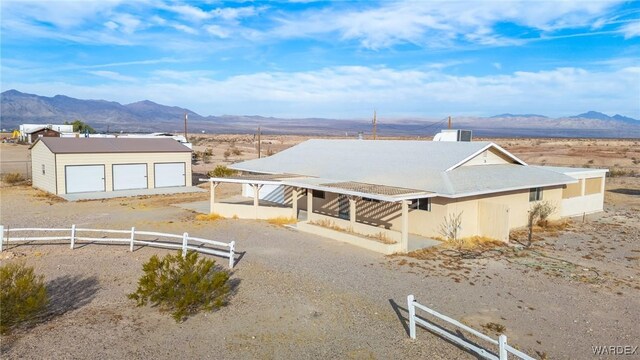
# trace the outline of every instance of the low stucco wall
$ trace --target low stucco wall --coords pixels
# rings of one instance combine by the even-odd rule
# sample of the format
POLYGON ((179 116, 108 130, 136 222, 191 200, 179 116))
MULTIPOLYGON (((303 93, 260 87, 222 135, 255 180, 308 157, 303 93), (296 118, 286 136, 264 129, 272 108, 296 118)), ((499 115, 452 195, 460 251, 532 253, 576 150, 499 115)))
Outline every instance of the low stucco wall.
POLYGON ((392 231, 384 228, 358 223, 352 224, 350 221, 333 217, 314 213, 310 216, 308 216, 308 222, 312 222, 325 221, 330 222, 336 226, 366 236, 372 236, 383 235, 388 239, 397 243, 401 243, 401 233, 397 231, 392 231))
POLYGON ((228 218, 236 217, 242 219, 257 219, 264 220, 281 217, 293 217, 293 210, 289 208, 270 207, 264 206, 258 206, 256 210, 254 206, 242 204, 216 203, 215 204, 212 212, 228 218))
POLYGON ((354 235, 310 224, 306 222, 301 222, 296 225, 296 228, 301 231, 347 243, 356 246, 387 255, 400 252, 400 244, 384 244, 377 241, 354 235))
POLYGON ((604 193, 598 193, 596 194, 568 198, 562 200, 562 205, 561 216, 566 217, 579 216, 577 215, 588 214, 603 211, 604 193))

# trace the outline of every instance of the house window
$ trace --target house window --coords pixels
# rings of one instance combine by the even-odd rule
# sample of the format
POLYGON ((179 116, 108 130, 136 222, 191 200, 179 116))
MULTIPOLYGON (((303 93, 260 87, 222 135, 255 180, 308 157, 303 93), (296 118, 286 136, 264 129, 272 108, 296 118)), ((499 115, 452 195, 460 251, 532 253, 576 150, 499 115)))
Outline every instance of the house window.
POLYGON ((314 198, 325 199, 325 191, 313 190, 313 196, 314 198))
POLYGON ((42 164, 42 175, 45 175, 45 164, 42 164))
POLYGON ((542 200, 542 188, 531 188, 530 190, 529 197, 529 201, 531 202, 538 201, 542 200))
POLYGON ((424 198, 422 199, 413 199, 410 207, 413 209, 416 209, 426 211, 431 211, 431 202, 429 198, 424 198))

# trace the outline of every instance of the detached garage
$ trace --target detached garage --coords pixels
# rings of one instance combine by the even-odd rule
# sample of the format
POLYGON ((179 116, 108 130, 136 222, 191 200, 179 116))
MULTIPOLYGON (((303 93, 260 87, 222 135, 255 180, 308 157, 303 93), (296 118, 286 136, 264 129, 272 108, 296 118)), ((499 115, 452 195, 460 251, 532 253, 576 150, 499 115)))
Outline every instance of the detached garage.
POLYGON ((172 139, 126 138, 50 138, 44 137, 38 139, 31 148, 33 186, 58 195, 89 192, 102 192, 169 187, 178 187, 191 186, 191 149, 172 139))

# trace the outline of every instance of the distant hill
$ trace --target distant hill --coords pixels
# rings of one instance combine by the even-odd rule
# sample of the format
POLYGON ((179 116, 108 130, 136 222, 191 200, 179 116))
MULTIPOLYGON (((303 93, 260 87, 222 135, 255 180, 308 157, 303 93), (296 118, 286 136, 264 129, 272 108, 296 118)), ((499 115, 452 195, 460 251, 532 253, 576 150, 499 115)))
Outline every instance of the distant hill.
MULTIPOLYGON (((346 136, 355 136, 359 131, 368 134, 371 130, 371 120, 311 118, 286 119, 253 115, 249 116, 240 115, 203 116, 185 108, 163 105, 147 100, 124 105, 116 102, 101 100, 83 100, 61 95, 47 97, 24 93, 14 90, 9 90, 0 94, 0 124, 3 129, 17 128, 20 123, 61 123, 78 119, 89 124, 99 131, 149 132, 153 131, 182 132, 184 125, 184 113, 188 114, 189 131, 215 133, 254 133, 259 124, 264 133, 346 136)), ((453 117, 454 128, 472 129, 476 136, 543 137, 611 137, 640 138, 640 121, 620 115, 609 116, 594 110, 574 116, 561 118, 552 118, 537 114, 502 114, 489 117, 453 117)), ((447 126, 446 121, 420 118, 388 119, 378 116, 378 133, 382 135, 429 137, 447 126)))
POLYGON ((588 112, 573 116, 569 117, 572 118, 595 119, 599 120, 610 121, 619 121, 631 123, 639 121, 635 119, 617 114, 613 116, 609 116, 603 113, 595 111, 588 111, 588 112))

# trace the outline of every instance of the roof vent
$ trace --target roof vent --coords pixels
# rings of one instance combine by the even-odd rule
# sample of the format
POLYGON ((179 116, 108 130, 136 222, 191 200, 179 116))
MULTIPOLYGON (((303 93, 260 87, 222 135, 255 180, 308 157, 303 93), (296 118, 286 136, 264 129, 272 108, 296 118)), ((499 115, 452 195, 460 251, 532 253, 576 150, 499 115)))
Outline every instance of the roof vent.
POLYGON ((433 141, 438 141, 459 142, 472 142, 472 130, 447 129, 442 131, 434 136, 433 141))

